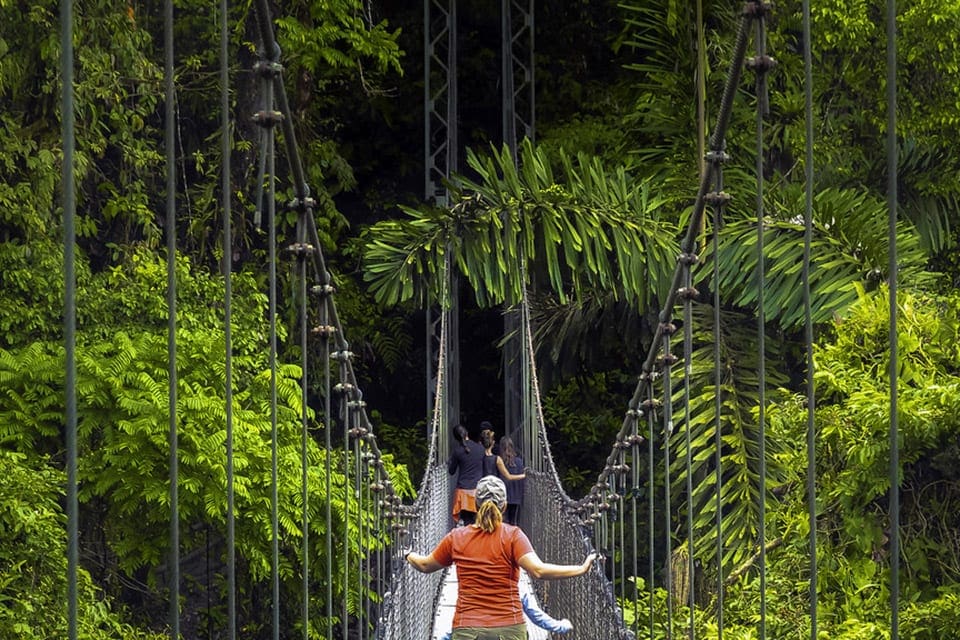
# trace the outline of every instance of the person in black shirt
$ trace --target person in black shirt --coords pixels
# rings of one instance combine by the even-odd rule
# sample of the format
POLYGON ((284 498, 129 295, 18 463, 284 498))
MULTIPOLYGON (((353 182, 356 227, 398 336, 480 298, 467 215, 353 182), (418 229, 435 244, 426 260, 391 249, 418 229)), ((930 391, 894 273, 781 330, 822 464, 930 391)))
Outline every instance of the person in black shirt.
POLYGON ((454 435, 461 445, 454 448, 448 464, 448 472, 452 475, 456 473, 457 479, 452 508, 452 515, 455 521, 459 524, 469 525, 475 522, 476 514, 475 491, 477 483, 482 476, 484 450, 480 443, 471 441, 467 429, 462 425, 457 425, 454 430, 454 435))

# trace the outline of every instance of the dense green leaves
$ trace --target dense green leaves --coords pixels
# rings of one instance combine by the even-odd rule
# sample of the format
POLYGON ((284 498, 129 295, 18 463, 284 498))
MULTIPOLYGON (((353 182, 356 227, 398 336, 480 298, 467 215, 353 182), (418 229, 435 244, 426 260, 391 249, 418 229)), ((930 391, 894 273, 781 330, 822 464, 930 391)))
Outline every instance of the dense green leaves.
POLYGON ((562 177, 556 181, 546 153, 525 142, 516 167, 507 148, 486 156, 470 153, 467 160, 479 177, 476 181, 460 178, 457 183, 453 205, 449 211, 405 208, 409 220, 381 222, 367 230, 366 275, 379 301, 389 305, 413 297, 420 301, 439 297, 446 260, 470 283, 481 305, 519 302, 525 285, 551 290, 561 301, 597 287, 626 298, 643 310, 666 285, 675 249, 673 226, 661 217, 660 203, 647 183, 634 183, 623 170, 606 171, 597 160, 583 155, 575 159, 561 155, 562 177))
MULTIPOLYGON (((53 469, 46 460, 33 459, 22 453, 14 453, 0 447, 0 637, 33 640, 67 636, 67 550, 64 515, 60 502, 64 475, 53 469)), ((81 568, 78 577, 78 630, 82 638, 93 640, 124 638, 132 640, 148 640, 163 637, 159 634, 147 633, 123 622, 122 617, 101 599, 103 595, 93 584, 89 573, 81 568)))

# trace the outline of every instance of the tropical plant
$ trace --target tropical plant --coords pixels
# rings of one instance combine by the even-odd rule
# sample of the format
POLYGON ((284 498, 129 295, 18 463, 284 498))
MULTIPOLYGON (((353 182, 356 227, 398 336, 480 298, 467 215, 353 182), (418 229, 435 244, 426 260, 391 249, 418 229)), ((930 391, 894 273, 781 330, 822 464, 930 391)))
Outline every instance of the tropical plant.
POLYGON ((661 217, 658 199, 651 193, 649 184, 632 182, 623 170, 608 173, 598 162, 583 155, 573 159, 561 154, 563 173, 557 182, 546 154, 525 140, 516 165, 507 147, 484 157, 470 152, 467 163, 480 175, 477 182, 462 177, 453 185, 456 204, 447 211, 402 207, 409 219, 384 221, 366 230, 365 275, 380 303, 391 304, 414 297, 419 303, 438 298, 446 261, 471 285, 481 305, 516 304, 521 300, 525 285, 552 291, 562 301, 596 288, 614 291, 643 309, 666 287, 672 246, 673 227, 661 217))
MULTIPOLYGON (((0 637, 31 640, 66 636, 68 627, 66 597, 68 589, 66 519, 61 506, 62 490, 66 479, 48 460, 0 448, 0 580, 0 637)), ((77 576, 77 626, 81 637, 96 640, 127 638, 131 640, 157 640, 163 636, 140 629, 124 621, 123 610, 96 588, 88 572, 81 567, 77 576)))

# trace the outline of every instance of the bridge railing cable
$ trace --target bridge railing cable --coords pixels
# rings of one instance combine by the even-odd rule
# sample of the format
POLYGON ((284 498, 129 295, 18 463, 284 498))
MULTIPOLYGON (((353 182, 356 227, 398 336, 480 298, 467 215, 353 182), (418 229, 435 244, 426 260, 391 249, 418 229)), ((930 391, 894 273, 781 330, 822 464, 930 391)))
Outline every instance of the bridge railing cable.
MULTIPOLYGON (((444 479, 429 466, 419 500, 413 507, 404 507, 386 468, 352 362, 352 355, 334 300, 335 289, 322 252, 314 214, 316 203, 307 184, 287 97, 269 3, 265 0, 257 0, 254 4, 260 36, 260 59, 255 70, 271 83, 276 107, 269 103, 254 119, 267 119, 280 126, 294 194, 286 207, 298 213, 297 240, 286 248, 286 254, 296 258, 301 299, 309 295, 317 299, 319 324, 310 328, 310 333, 320 339, 325 361, 323 365, 325 455, 324 470, 328 497, 342 488, 345 506, 342 534, 334 529, 329 497, 326 508, 326 633, 332 638, 334 621, 339 618, 344 637, 367 638, 377 614, 366 604, 349 608, 347 595, 353 584, 361 590, 383 588, 382 582, 373 578, 384 574, 385 550, 391 544, 395 549, 405 529, 402 522, 414 512, 428 514, 440 507, 424 504, 430 500, 445 500, 444 479), (330 437, 336 418, 344 426, 342 462, 334 454, 330 437), (333 601, 334 571, 343 571, 342 582, 345 594, 339 611, 333 601), (330 485, 335 464, 343 475, 341 488, 330 485), (338 369, 339 382, 331 387, 329 370, 332 364, 338 369), (336 558, 334 541, 343 554, 336 558), (337 399, 338 407, 331 406, 331 398, 337 399), (366 513, 373 513, 373 521, 367 520, 366 513), (354 540, 350 530, 352 525, 356 531, 354 540)), ((308 563, 304 555, 303 629, 306 636, 309 623, 308 563)), ((301 304, 301 341, 310 319, 307 309, 301 304)), ((424 518, 442 525, 446 521, 440 513, 424 518)), ((436 446, 431 442, 430 465, 436 460, 436 446)), ((436 537, 435 532, 413 534, 427 538, 436 537)), ((308 549, 306 521, 304 527, 304 550, 308 549)), ((302 361, 305 377, 309 365, 304 357, 302 361)), ((303 438, 309 434, 304 416, 303 438)), ((307 462, 304 458, 304 483, 307 462)))
MULTIPOLYGON (((525 504, 520 515, 520 524, 544 561, 565 564, 578 564, 585 555, 595 551, 595 541, 591 536, 591 527, 596 520, 583 520, 576 509, 576 502, 569 497, 563 488, 552 455, 547 437, 536 371, 532 335, 529 324, 529 313, 522 313, 525 357, 529 369, 525 376, 529 383, 532 408, 534 450, 540 458, 531 462, 526 475, 525 504)), ((603 562, 597 562, 585 576, 573 580, 539 581, 534 587, 543 609, 559 617, 567 617, 573 624, 570 640, 600 638, 611 639, 635 637, 623 623, 622 613, 617 604, 613 585, 602 569, 603 562)))
MULTIPOLYGON (((690 268, 698 259, 696 248, 707 205, 711 204, 719 211, 728 197, 723 191, 721 166, 726 159, 725 138, 746 57, 746 53, 752 25, 763 18, 769 10, 767 2, 745 2, 739 23, 734 48, 715 125, 709 141, 709 147, 693 209, 680 249, 670 288, 663 303, 647 355, 641 367, 639 379, 614 444, 604 466, 592 488, 573 508, 582 519, 606 525, 606 520, 614 520, 614 526, 626 527, 627 518, 620 512, 621 492, 628 492, 632 497, 630 504, 636 518, 636 494, 642 490, 640 486, 625 487, 627 472, 642 461, 639 448, 644 439, 636 432, 640 418, 648 423, 648 485, 645 492, 648 499, 648 523, 651 548, 648 580, 650 591, 650 634, 654 625, 654 543, 655 517, 653 460, 656 414, 660 413, 662 433, 658 438, 665 457, 669 456, 671 446, 683 445, 670 436, 673 429, 670 407, 674 399, 669 378, 669 363, 674 357, 669 352, 669 338, 674 329, 674 308, 685 295, 693 292, 693 284, 689 277, 690 268), (655 383, 662 379, 663 402, 655 399, 655 383), (625 450, 631 451, 631 466, 625 462, 625 450)), ((662 538, 668 561, 672 560, 672 507, 669 502, 670 464, 667 457, 664 493, 667 524, 662 538)), ((689 339, 684 335, 684 370, 689 371, 689 339)), ((668 584, 673 576, 672 568, 668 567, 663 574, 668 584)), ((672 635, 672 619, 666 621, 667 638, 672 635)), ((688 566, 682 581, 687 582, 691 574, 688 566)), ((672 599, 668 598, 667 607, 672 608, 672 599)), ((689 557, 685 560, 692 565, 694 559, 689 557)), ((621 573, 621 581, 627 578, 621 573)))
MULTIPOLYGON (((440 457, 440 435, 446 422, 446 399, 447 381, 445 376, 447 355, 449 314, 442 313, 436 380, 426 471, 417 497, 412 505, 394 504, 394 508, 391 541, 394 552, 389 565, 390 573, 388 590, 384 594, 376 631, 377 640, 425 640, 431 637, 440 589, 446 572, 419 573, 400 556, 403 549, 432 549, 448 531, 451 523, 449 500, 451 489, 450 476, 440 457)), ((449 267, 444 278, 445 287, 449 286, 449 267)))

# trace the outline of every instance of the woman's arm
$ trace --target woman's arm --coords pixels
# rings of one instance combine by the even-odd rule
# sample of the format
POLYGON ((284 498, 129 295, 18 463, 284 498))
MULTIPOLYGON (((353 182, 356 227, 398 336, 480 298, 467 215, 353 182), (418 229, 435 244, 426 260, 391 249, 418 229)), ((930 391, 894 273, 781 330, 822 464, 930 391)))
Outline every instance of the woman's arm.
POLYGON ((543 562, 534 550, 520 557, 518 563, 532 577, 536 579, 553 579, 574 577, 582 575, 588 571, 596 557, 596 553, 590 553, 580 565, 561 565, 543 562))
POLYGON ((405 560, 417 570, 423 573, 432 573, 445 567, 435 559, 432 553, 426 556, 410 551, 405 551, 404 556, 405 560))
POLYGON ((505 464, 500 456, 496 456, 496 464, 500 474, 502 477, 508 480, 521 480, 525 479, 525 473, 517 474, 511 474, 507 469, 505 464))

